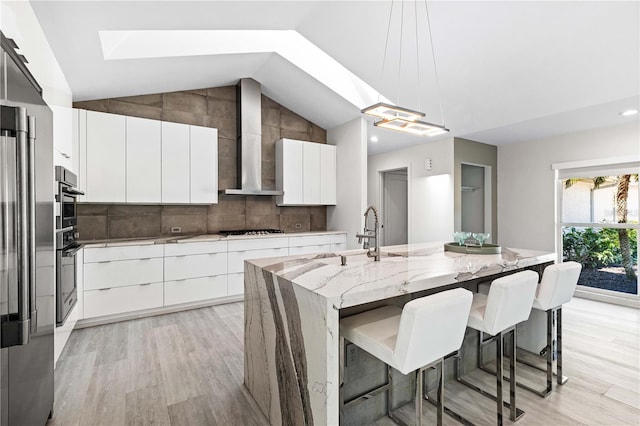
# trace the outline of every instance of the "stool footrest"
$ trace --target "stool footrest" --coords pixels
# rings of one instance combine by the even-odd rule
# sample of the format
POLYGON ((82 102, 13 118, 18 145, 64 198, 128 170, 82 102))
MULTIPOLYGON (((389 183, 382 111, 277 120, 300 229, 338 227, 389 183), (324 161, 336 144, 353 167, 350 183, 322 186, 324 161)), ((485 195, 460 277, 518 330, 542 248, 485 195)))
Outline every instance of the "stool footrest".
MULTIPOLYGON (((462 384, 477 392, 490 399, 497 402, 497 397, 494 395, 477 386, 470 382, 469 382, 462 378, 457 379, 457 381, 462 384)), ((520 419, 525 413, 524 411, 516 407, 516 416, 514 421, 520 419)), ((510 409, 511 407, 510 403, 506 401, 503 401, 503 406, 510 409)), ((487 371, 484 368, 483 371, 487 371)))
MULTIPOLYGON (((465 425, 466 426, 475 426, 475 424, 471 422, 456 412, 445 406, 443 408, 445 413, 459 422, 465 425)), ((430 398, 426 395, 424 395, 423 399, 430 403, 432 405, 437 407, 437 402, 430 398)))
POLYGON ((387 383, 367 392, 344 402, 343 406, 346 408, 353 406, 360 402, 371 398, 389 389, 391 385, 390 383, 387 383))

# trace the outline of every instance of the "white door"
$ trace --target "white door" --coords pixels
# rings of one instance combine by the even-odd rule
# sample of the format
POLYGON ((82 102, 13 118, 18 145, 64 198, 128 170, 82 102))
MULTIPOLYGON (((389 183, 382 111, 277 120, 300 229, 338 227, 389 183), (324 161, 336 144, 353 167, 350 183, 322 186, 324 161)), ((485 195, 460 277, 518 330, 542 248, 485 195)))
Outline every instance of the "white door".
POLYGON ((191 126, 190 143, 190 202, 212 204, 218 202, 218 170, 217 141, 217 129, 197 126, 191 126))
POLYGON ((86 121, 87 125, 86 147, 87 165, 86 172, 87 176, 86 181, 87 188, 86 201, 93 202, 125 202, 126 181, 125 158, 126 135, 125 124, 125 116, 91 111, 87 111, 86 121))
POLYGON ((190 203, 190 126, 183 124, 167 122, 162 122, 162 203, 190 203))
POLYGON ((394 245, 407 244, 408 240, 408 198, 407 169, 384 172, 383 177, 383 231, 384 239, 383 243, 385 246, 394 245))
POLYGON ((126 185, 127 189, 126 196, 127 202, 140 203, 146 202, 155 203, 161 203, 161 121, 132 117, 126 117, 126 162, 127 178, 126 185))

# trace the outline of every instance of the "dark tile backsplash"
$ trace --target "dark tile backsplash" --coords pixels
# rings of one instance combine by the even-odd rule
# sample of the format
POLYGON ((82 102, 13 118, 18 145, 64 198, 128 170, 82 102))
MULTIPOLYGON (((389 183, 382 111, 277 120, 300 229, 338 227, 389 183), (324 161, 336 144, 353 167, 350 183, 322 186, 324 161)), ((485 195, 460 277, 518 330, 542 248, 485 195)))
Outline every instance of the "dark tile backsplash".
MULTIPOLYGON (((213 233, 225 229, 279 228, 287 232, 326 231, 326 207, 279 207, 275 205, 275 197, 259 196, 220 196, 218 204, 208 206, 172 205, 79 204, 78 209, 78 229, 82 240, 117 238, 151 237, 170 235, 172 227, 180 227, 183 234, 213 233)), ((73 107, 91 110, 203 126, 218 128, 219 189, 237 188, 236 147, 236 86, 226 86, 214 88, 77 102, 73 107)), ((263 95, 262 100, 262 176, 264 189, 275 189, 275 140, 285 137, 326 144, 326 131, 263 95)))
POLYGON ((149 237, 172 235, 171 227, 181 227, 181 234, 194 234, 215 233, 221 230, 230 229, 280 228, 286 232, 326 231, 326 206, 302 207, 276 207, 273 197, 254 196, 242 197, 221 196, 218 204, 207 206, 150 205, 94 204, 78 204, 78 229, 82 240, 149 237))

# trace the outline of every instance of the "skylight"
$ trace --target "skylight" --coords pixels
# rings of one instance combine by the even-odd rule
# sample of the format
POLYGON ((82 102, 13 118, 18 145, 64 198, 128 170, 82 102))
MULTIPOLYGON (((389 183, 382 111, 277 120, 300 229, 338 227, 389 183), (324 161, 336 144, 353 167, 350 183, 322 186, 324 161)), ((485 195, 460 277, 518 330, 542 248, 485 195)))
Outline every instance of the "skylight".
POLYGON ((307 39, 294 30, 136 30, 132 31, 99 31, 104 60, 164 58, 173 57, 259 53, 276 53, 324 85, 359 109, 376 102, 392 103, 346 68, 307 39))

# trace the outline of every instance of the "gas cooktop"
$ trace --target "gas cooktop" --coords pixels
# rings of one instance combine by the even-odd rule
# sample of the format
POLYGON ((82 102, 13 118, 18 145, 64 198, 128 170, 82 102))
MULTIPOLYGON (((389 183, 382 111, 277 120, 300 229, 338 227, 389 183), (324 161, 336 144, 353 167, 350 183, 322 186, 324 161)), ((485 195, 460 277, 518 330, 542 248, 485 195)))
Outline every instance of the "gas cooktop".
POLYGON ((217 233, 225 236, 248 235, 262 235, 277 234, 285 232, 278 229, 254 229, 252 230, 222 230, 217 233))

